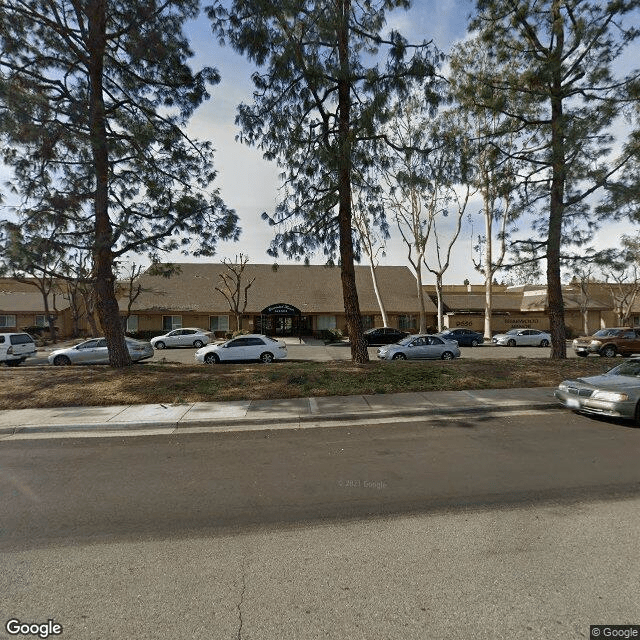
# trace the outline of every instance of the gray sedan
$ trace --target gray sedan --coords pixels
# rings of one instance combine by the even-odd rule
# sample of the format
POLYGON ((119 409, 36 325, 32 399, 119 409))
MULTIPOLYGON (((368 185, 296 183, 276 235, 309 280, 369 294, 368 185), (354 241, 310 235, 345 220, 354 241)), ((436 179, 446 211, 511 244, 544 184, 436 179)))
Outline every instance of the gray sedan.
POLYGON ((449 360, 460 357, 460 351, 456 341, 447 341, 438 336, 432 335, 413 335, 401 340, 395 344, 378 347, 377 354, 378 359, 393 360, 420 359, 438 359, 449 360))
MULTIPOLYGON (((72 347, 54 350, 48 357, 49 363, 57 366, 61 366, 73 364, 108 364, 109 358, 107 346, 105 337, 96 339, 90 339, 72 347)), ((154 357, 154 352, 153 348, 149 342, 138 341, 131 338, 124 338, 131 358, 134 362, 154 357)))
POLYGON ((556 390, 554 394, 565 407, 577 411, 619 418, 632 419, 640 426, 640 359, 632 359, 621 364, 602 375, 563 381, 556 390))

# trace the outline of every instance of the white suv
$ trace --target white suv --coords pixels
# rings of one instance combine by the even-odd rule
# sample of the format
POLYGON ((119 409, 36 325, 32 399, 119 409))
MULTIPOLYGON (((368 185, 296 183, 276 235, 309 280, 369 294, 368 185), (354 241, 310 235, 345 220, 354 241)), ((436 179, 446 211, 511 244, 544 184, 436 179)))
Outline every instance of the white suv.
POLYGON ((33 339, 28 333, 0 333, 0 363, 3 362, 8 366, 17 366, 26 360, 26 358, 35 355, 37 349, 33 339))

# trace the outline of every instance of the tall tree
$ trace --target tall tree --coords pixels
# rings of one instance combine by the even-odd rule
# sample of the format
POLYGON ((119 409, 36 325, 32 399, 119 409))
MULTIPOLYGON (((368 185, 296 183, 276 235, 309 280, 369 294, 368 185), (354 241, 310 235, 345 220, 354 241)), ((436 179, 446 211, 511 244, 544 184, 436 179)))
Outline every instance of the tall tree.
POLYGON ((483 44, 477 38, 458 44, 451 57, 450 90, 456 101, 457 120, 467 133, 471 155, 468 179, 477 190, 482 199, 481 213, 485 232, 479 236, 477 242, 478 259, 472 258, 475 269, 485 277, 485 292, 484 335, 487 340, 492 338, 493 282, 495 275, 503 266, 507 252, 507 235, 513 224, 517 214, 514 204, 517 179, 513 156, 515 136, 508 125, 506 116, 495 109, 490 109, 482 105, 491 104, 496 96, 493 87, 470 82, 472 77, 468 70, 475 69, 485 73, 491 68, 492 62, 483 44))
POLYGON ((352 358, 356 362, 368 362, 355 280, 352 205, 352 191, 368 188, 356 180, 371 164, 385 159, 383 125, 389 116, 387 106, 395 95, 403 94, 411 84, 419 80, 432 103, 437 100, 433 87, 437 54, 427 43, 411 48, 398 32, 392 31, 387 38, 381 36, 388 10, 409 7, 409 0, 379 0, 360 2, 349 0, 234 0, 227 10, 219 0, 207 9, 216 34, 254 62, 261 70, 253 75, 255 88, 253 105, 240 105, 237 121, 242 130, 239 138, 249 144, 259 146, 267 159, 276 160, 283 168, 285 184, 284 197, 270 219, 284 228, 273 241, 270 252, 276 257, 281 250, 289 257, 306 256, 321 248, 329 260, 339 258, 347 328, 350 337, 352 358), (388 51, 386 66, 381 66, 382 48, 388 51))
POLYGON ((130 364, 116 297, 114 263, 127 252, 148 252, 153 259, 160 251, 188 246, 194 236, 200 238, 200 253, 211 254, 219 237, 236 237, 236 215, 225 207, 211 186, 214 176, 211 144, 188 139, 183 128, 195 108, 208 97, 207 86, 220 80, 216 71, 208 67, 194 73, 187 63, 192 54, 183 32, 184 22, 198 15, 198 0, 177 0, 165 3, 154 0, 0 0, 0 134, 3 161, 14 169, 14 191, 21 195, 20 222, 35 227, 55 226, 59 232, 52 238, 62 250, 89 250, 92 255, 95 298, 100 323, 107 340, 111 366, 121 367, 130 364))
POLYGON ((534 221, 533 227, 541 235, 524 243, 536 256, 546 258, 548 300, 553 358, 566 358, 564 311, 561 284, 561 267, 564 249, 573 242, 585 241, 582 227, 587 223, 587 239, 590 235, 589 197, 616 175, 632 156, 627 152, 616 158, 611 156, 612 127, 620 102, 627 99, 628 88, 638 75, 615 79, 611 67, 639 31, 629 23, 629 13, 640 6, 640 0, 609 0, 598 2, 587 0, 477 0, 477 14, 470 23, 497 64, 498 73, 469 70, 477 84, 489 87, 494 97, 482 105, 507 115, 517 123, 522 147, 514 156, 527 162, 529 169, 522 182, 526 205, 531 208, 546 204, 549 213, 534 221))

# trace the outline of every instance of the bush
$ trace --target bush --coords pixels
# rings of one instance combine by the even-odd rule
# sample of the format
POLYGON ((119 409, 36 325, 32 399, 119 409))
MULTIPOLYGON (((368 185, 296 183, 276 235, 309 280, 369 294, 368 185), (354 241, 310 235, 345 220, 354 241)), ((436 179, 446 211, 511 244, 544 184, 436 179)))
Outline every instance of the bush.
POLYGON ((338 342, 342 340, 344 336, 340 329, 324 329, 319 331, 320 339, 321 339, 328 343, 338 342))
POLYGON ((572 339, 576 337, 577 333, 572 327, 566 326, 565 327, 565 336, 568 340, 572 339))

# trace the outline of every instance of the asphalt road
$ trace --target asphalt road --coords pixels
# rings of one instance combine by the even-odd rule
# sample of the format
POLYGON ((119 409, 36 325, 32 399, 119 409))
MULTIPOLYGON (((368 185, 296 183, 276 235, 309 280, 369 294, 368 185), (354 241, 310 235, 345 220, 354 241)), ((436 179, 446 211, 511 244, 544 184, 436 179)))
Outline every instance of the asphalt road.
POLYGON ((143 437, 69 438, 0 442, 0 511, 3 515, 0 549, 142 535, 175 535, 233 527, 329 518, 346 518, 457 506, 518 504, 543 499, 581 499, 640 493, 640 431, 624 424, 597 421, 560 410, 498 419, 481 416, 369 426, 328 428, 300 431, 274 431, 214 434, 181 434, 143 437))
POLYGON ((639 622, 638 589, 640 533, 640 431, 623 424, 586 418, 560 410, 499 419, 473 418, 290 432, 0 441, 0 480, 1 624, 12 617, 39 623, 51 618, 64 626, 64 640, 197 638, 203 640, 358 639, 463 639, 512 640, 588 638, 589 624, 639 622))

